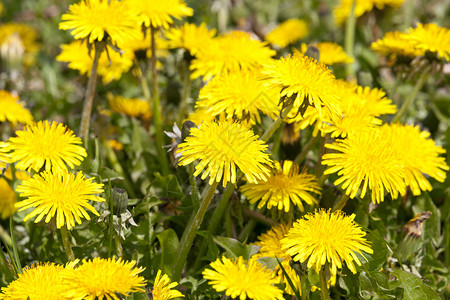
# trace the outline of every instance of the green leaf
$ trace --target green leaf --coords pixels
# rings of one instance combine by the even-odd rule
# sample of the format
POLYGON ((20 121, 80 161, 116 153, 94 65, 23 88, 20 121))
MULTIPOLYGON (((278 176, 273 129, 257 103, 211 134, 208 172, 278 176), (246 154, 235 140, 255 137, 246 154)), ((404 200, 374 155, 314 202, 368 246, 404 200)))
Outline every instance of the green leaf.
POLYGON ((421 196, 417 198, 416 202, 412 209, 415 214, 426 211, 431 211, 431 215, 429 219, 425 220, 423 224, 423 231, 424 237, 432 239, 434 245, 438 245, 440 237, 441 230, 440 223, 440 212, 433 202, 430 196, 427 192, 423 192, 421 196))
POLYGON ((99 175, 102 179, 102 182, 106 182, 109 180, 122 180, 123 178, 120 174, 115 171, 111 169, 106 167, 102 167, 99 173, 99 175))
POLYGON ((177 252, 179 245, 179 241, 177 235, 173 229, 167 229, 162 232, 156 235, 159 241, 161 246, 161 255, 160 268, 163 272, 171 277, 171 272, 177 256, 177 252))
POLYGON ((258 252, 260 248, 259 246, 251 245, 244 245, 237 240, 232 238, 216 236, 215 238, 214 236, 214 241, 220 246, 226 250, 231 256, 232 257, 237 257, 241 256, 246 260, 247 260, 254 254, 258 252))
POLYGON ((408 300, 425 300, 423 299, 431 300, 435 299, 440 300, 439 295, 432 289, 428 286, 423 283, 422 279, 411 273, 401 270, 392 270, 391 273, 395 275, 399 280, 400 283, 404 290, 403 299, 408 300))
POLYGON ((384 238, 378 233, 378 229, 367 234, 367 240, 371 242, 370 246, 374 252, 372 254, 364 253, 364 255, 367 259, 367 267, 369 271, 376 271, 380 269, 386 262, 389 255, 389 251, 387 247, 384 238))
POLYGON ((213 261, 215 261, 219 255, 219 250, 215 242, 214 241, 213 235, 208 231, 204 230, 202 231, 197 231, 197 234, 205 238, 207 242, 207 251, 206 255, 202 258, 202 260, 213 261))

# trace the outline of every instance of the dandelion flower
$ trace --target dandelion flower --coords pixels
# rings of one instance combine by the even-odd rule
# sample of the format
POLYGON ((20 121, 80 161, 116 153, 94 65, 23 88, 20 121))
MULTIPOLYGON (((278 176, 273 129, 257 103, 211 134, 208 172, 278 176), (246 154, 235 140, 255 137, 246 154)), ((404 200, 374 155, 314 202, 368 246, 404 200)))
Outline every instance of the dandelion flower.
POLYGON ((170 282, 170 281, 169 277, 165 274, 161 276, 161 270, 158 270, 157 275, 154 282, 154 286, 152 292, 153 300, 167 300, 180 297, 184 297, 180 292, 176 290, 171 290, 174 288, 179 284, 175 282, 170 282))
POLYGON ((214 38, 197 52, 196 57, 191 63, 191 70, 193 70, 191 77, 196 78, 203 76, 205 82, 215 76, 228 72, 234 72, 240 70, 249 71, 253 71, 260 68, 264 63, 271 59, 277 52, 267 47, 267 43, 252 39, 248 33, 235 31, 234 32, 214 38))
POLYGON ((183 0, 166 0, 162 1, 156 0, 127 0, 133 10, 137 12, 139 16, 140 23, 147 27, 151 26, 155 28, 162 27, 167 30, 173 22, 172 18, 180 19, 184 17, 193 15, 193 9, 186 6, 183 0))
POLYGON ((344 261, 352 273, 356 273, 355 263, 360 266, 361 262, 356 254, 362 254, 362 251, 369 253, 373 253, 368 241, 364 238, 366 234, 354 221, 355 214, 347 216, 341 211, 332 212, 321 209, 307 215, 295 222, 286 237, 281 240, 282 248, 290 255, 294 261, 298 261, 302 263, 307 261, 307 268, 313 268, 318 273, 324 265, 329 264, 331 276, 330 283, 331 286, 335 285, 337 269, 341 269, 344 261))
MULTIPOLYGON (((288 233, 292 226, 292 224, 280 224, 275 226, 274 226, 267 232, 259 236, 258 240, 255 244, 256 246, 260 246, 259 252, 255 254, 252 258, 258 259, 260 258, 267 257, 278 258, 289 277, 300 293, 301 291, 301 285, 299 277, 289 263, 292 257, 286 253, 282 248, 281 241, 288 233)), ((280 266, 277 266, 274 271, 278 283, 286 285, 285 290, 288 294, 294 295, 294 292, 288 282, 280 266)))
POLYGON ((29 110, 23 107, 23 104, 20 102, 18 97, 13 95, 9 92, 4 90, 0 90, 0 122, 9 121, 14 127, 18 123, 27 124, 33 121, 33 118, 29 110))
POLYGON ((269 43, 279 45, 282 49, 290 44, 298 41, 302 39, 308 35, 308 25, 305 21, 298 19, 290 19, 280 24, 265 37, 265 38, 269 43))
POLYGON ((334 183, 336 185, 342 184, 342 187, 351 198, 354 198, 362 185, 360 198, 364 197, 368 189, 372 191, 372 202, 377 203, 384 201, 384 197, 385 191, 391 194, 394 199, 400 194, 404 195, 406 186, 404 181, 405 175, 405 171, 402 166, 404 165, 402 154, 396 150, 396 145, 398 141, 380 131, 378 128, 369 128, 354 134, 350 135, 345 139, 338 139, 331 144, 326 144, 325 147, 337 151, 337 153, 328 153, 323 156, 322 164, 328 166, 324 174, 338 173, 339 177, 334 183))
POLYGON ((16 131, 17 137, 10 137, 9 143, 13 151, 11 155, 12 162, 17 162, 16 166, 18 169, 27 170, 32 169, 38 172, 45 164, 45 170, 49 171, 53 168, 66 169, 66 164, 71 168, 80 164, 87 155, 86 150, 81 146, 82 142, 80 138, 75 136, 72 130, 68 129, 65 125, 55 122, 50 123, 47 121, 40 121, 37 123, 33 123, 27 126, 24 130, 16 131))
POLYGON ((101 202, 106 200, 100 197, 95 195, 103 192, 103 184, 93 183, 93 178, 87 179, 81 171, 77 173, 68 173, 67 169, 58 169, 60 170, 46 171, 36 174, 30 180, 25 180, 17 188, 17 192, 19 192, 21 197, 28 198, 15 204, 20 212, 29 208, 34 208, 24 219, 25 222, 36 216, 35 224, 43 219, 47 223, 55 216, 57 229, 65 225, 69 230, 75 225, 75 221, 81 225, 81 218, 91 219, 85 208, 89 210, 96 215, 99 216, 98 212, 87 201, 94 201, 101 202))
POLYGON ((385 56, 387 56, 391 59, 395 59, 397 56, 401 56, 414 57, 424 55, 425 51, 415 48, 413 44, 409 39, 405 38, 404 34, 398 31, 392 32, 387 32, 382 39, 377 40, 371 44, 371 49, 385 56))
POLYGON ((66 30, 70 30, 75 39, 81 39, 88 38, 90 44, 96 41, 102 41, 106 38, 110 38, 113 44, 120 43, 126 36, 138 36, 140 31, 139 20, 133 11, 128 6, 128 1, 106 0, 83 0, 78 3, 69 6, 69 12, 61 16, 62 21, 59 25, 59 29, 66 30))
POLYGON ((354 13, 355 17, 357 18, 361 16, 365 13, 371 11, 375 7, 381 10, 386 6, 390 6, 394 8, 398 8, 403 4, 404 0, 341 0, 338 6, 334 10, 335 19, 338 24, 343 24, 347 19, 349 17, 353 1, 355 2, 354 13))
POLYGON ((274 163, 275 167, 270 177, 265 182, 251 183, 247 184, 242 187, 242 192, 249 200, 251 204, 259 201, 258 208, 263 208, 266 204, 268 209, 275 207, 279 210, 283 210, 289 212, 291 204, 298 207, 302 211, 304 211, 303 202, 312 205, 317 204, 317 201, 310 193, 320 194, 321 189, 318 183, 318 179, 314 175, 310 175, 305 172, 299 173, 299 166, 293 164, 291 160, 286 160, 282 163, 275 161, 274 163))
POLYGON ((295 55, 279 59, 265 65, 261 72, 263 73, 265 85, 269 88, 277 90, 281 98, 295 96, 293 106, 298 109, 306 105, 314 106, 316 110, 318 110, 320 115, 323 106, 334 112, 338 113, 339 98, 337 92, 336 81, 335 77, 327 66, 301 54, 293 54, 295 55))
POLYGON ((16 195, 14 191, 9 184, 6 179, 2 178, 0 178, 0 216, 3 220, 13 215, 17 209, 15 207, 16 199, 17 201, 16 195))
POLYGON ((407 40, 412 44, 414 48, 420 51, 429 51, 434 53, 448 61, 450 60, 450 29, 441 27, 437 25, 432 23, 423 25, 424 24, 419 23, 415 29, 410 28, 407 34, 400 35, 401 37, 407 40))
MULTIPOLYGON (((119 80, 123 74, 129 70, 133 64, 134 54, 132 50, 125 50, 122 54, 110 49, 107 51, 102 51, 99 58, 97 73, 102 79, 105 84, 115 80, 119 80)), ((75 41, 69 44, 61 45, 62 51, 56 58, 59 61, 69 63, 69 68, 80 71, 80 74, 90 76, 91 71, 94 59, 94 54, 92 50, 90 55, 87 45, 79 41, 75 41)))
POLYGON ((405 181, 414 195, 420 195, 422 191, 432 191, 432 186, 425 176, 434 178, 440 182, 444 182, 446 177, 446 172, 449 168, 445 161, 445 157, 439 155, 447 153, 443 147, 435 145, 434 141, 430 138, 430 133, 426 131, 422 131, 416 126, 395 124, 385 125, 381 128, 383 133, 392 137, 392 139, 397 141, 396 146, 398 151, 403 159, 403 164, 405 171, 405 181))
POLYGON ((108 99, 111 109, 116 112, 124 114, 128 116, 137 118, 141 117, 146 120, 149 120, 151 116, 150 106, 148 102, 140 99, 132 98, 125 98, 120 96, 116 96, 108 95, 108 99))
POLYGON ((0 141, 0 169, 5 167, 6 165, 6 163, 10 163, 11 161, 11 156, 10 154, 11 148, 9 144, 10 143, 0 141))
POLYGON ((345 64, 352 63, 354 60, 346 54, 342 46, 336 43, 332 42, 321 42, 311 45, 318 49, 319 53, 319 61, 327 65, 341 64, 345 64))
POLYGON ((135 292, 144 292, 143 288, 146 282, 144 278, 138 275, 145 269, 141 268, 132 268, 136 265, 136 261, 122 261, 121 257, 117 260, 114 258, 104 259, 100 258, 95 258, 92 260, 83 260, 82 265, 70 272, 63 274, 64 278, 67 283, 67 287, 64 293, 65 296, 71 299, 78 300, 87 299, 85 300, 105 299, 119 299, 118 295, 126 296, 130 293, 135 292))
MULTIPOLYGON (((152 54, 151 47, 152 43, 150 34, 145 34, 141 31, 138 37, 132 36, 125 37, 122 42, 118 44, 119 48, 126 53, 133 59, 135 56, 137 59, 146 58, 151 58, 152 54)), ((169 53, 169 45, 168 41, 163 38, 161 33, 159 31, 155 36, 155 45, 157 46, 156 53, 156 58, 167 57, 169 53)), ((157 67, 160 68, 159 61, 157 67)))
POLYGON ((178 28, 172 28, 165 33, 166 38, 169 40, 169 44, 170 48, 183 48, 188 50, 193 57, 201 48, 208 44, 212 40, 216 33, 216 29, 209 30, 204 22, 199 27, 194 24, 186 23, 178 28))
POLYGON ((206 168, 201 177, 203 180, 209 176, 209 183, 218 182, 223 179, 224 188, 228 182, 236 183, 236 166, 242 171, 248 182, 255 183, 259 180, 266 180, 270 172, 271 160, 268 154, 264 152, 268 146, 262 141, 250 130, 246 128, 241 124, 228 120, 229 121, 209 122, 204 122, 199 127, 192 128, 189 135, 182 144, 178 145, 178 151, 182 156, 179 162, 180 165, 188 165, 199 158, 200 161, 195 168, 194 176, 197 176, 206 168))
POLYGON ((18 278, 10 283, 7 287, 2 287, 0 295, 0 299, 26 299, 35 300, 39 299, 58 300, 63 300, 68 299, 62 295, 66 288, 65 282, 61 275, 65 271, 64 267, 53 263, 44 263, 42 264, 35 264, 29 267, 24 268, 22 272, 18 274, 18 278))
POLYGON ((244 300, 248 298, 258 300, 279 300, 284 299, 282 295, 282 291, 273 285, 275 281, 272 277, 272 271, 253 259, 246 261, 241 257, 234 259, 229 259, 223 256, 210 264, 212 269, 205 269, 202 273, 204 278, 207 279, 216 291, 221 292, 225 291, 226 295, 232 298, 238 298, 244 300))
POLYGON ((222 75, 215 77, 205 86, 200 90, 199 99, 196 104, 196 108, 203 109, 207 109, 207 113, 217 116, 224 112, 229 119, 234 118, 241 120, 248 119, 253 124, 261 122, 260 113, 264 113, 274 119, 278 116, 278 94, 272 90, 266 90, 263 84, 259 81, 255 72, 241 71, 239 70, 231 73, 223 73, 222 75))

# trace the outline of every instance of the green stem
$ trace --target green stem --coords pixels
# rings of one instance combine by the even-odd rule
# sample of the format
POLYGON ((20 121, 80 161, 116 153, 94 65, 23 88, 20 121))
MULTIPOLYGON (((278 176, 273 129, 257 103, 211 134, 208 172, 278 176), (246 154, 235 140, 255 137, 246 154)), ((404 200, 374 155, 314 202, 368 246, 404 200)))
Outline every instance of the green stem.
POLYGON ((197 231, 203 220, 204 216, 213 196, 217 186, 219 182, 215 182, 211 185, 208 185, 206 194, 204 198, 201 203, 199 208, 195 215, 193 222, 186 228, 181 239, 180 244, 180 248, 178 249, 176 261, 173 270, 172 275, 173 281, 178 281, 180 280, 183 267, 187 259, 188 254, 191 247, 197 231))
POLYGON ((324 267, 322 267, 319 273, 320 278, 321 290, 321 296, 322 300, 329 300, 330 298, 328 289, 327 284, 326 276, 324 271, 324 267))
POLYGON ((70 245, 70 240, 68 234, 67 228, 66 226, 62 226, 60 229, 61 234, 65 251, 70 262, 75 260, 75 256, 72 250, 71 243, 70 245))
POLYGON ((338 210, 342 210, 345 206, 347 202, 350 198, 350 196, 345 193, 343 193, 338 201, 334 206, 332 210, 333 212, 338 210))
POLYGON ((188 168, 189 174, 189 178, 191 190, 191 195, 193 204, 195 209, 198 209, 200 203, 197 186, 196 185, 195 176, 193 175, 194 171, 194 167, 193 164, 189 164, 188 168))
MULTIPOLYGON (((355 30, 356 19, 355 14, 355 4, 356 0, 353 0, 352 3, 351 10, 345 25, 345 51, 350 58, 354 58, 354 52, 355 30)), ((345 67, 347 79, 353 79, 355 76, 355 72, 354 63, 350 63, 345 65, 345 67)))
POLYGON ((150 106, 151 108, 152 106, 151 99, 151 95, 149 86, 147 80, 145 70, 141 65, 140 68, 140 74, 139 78, 143 94, 145 99, 149 102, 150 106))
POLYGON ((283 110, 281 114, 277 119, 276 121, 271 124, 271 125, 264 133, 259 139, 265 142, 267 142, 273 134, 284 121, 288 114, 291 110, 293 108, 293 104, 291 104, 283 110))
POLYGON ((306 145, 303 146, 302 150, 293 161, 294 164, 301 164, 308 154, 312 147, 320 137, 320 135, 316 135, 318 136, 312 137, 310 138, 306 145))
POLYGON ((10 233, 13 251, 14 256, 16 264, 17 264, 18 272, 21 273, 22 271, 22 269, 20 259, 18 252, 18 249, 15 237, 14 230, 14 226, 12 217, 11 215, 9 219, 10 223, 10 233))
POLYGON ((111 188, 111 193, 109 201, 109 208, 110 212, 109 219, 109 224, 108 241, 109 239, 108 248, 108 258, 110 258, 112 253, 112 249, 113 247, 112 242, 114 235, 114 228, 113 224, 114 220, 114 214, 113 199, 112 190, 111 188))
POLYGON ((255 211, 252 210, 247 208, 243 212, 245 216, 249 217, 254 220, 259 222, 260 223, 271 227, 275 224, 273 220, 267 217, 259 212, 255 211))
POLYGON ((181 100, 180 113, 180 123, 182 123, 184 119, 187 115, 188 101, 191 90, 191 84, 190 75, 189 64, 187 61, 183 60, 183 68, 182 73, 184 77, 183 80, 183 92, 181 100))
POLYGON ((416 1, 414 0, 407 0, 403 5, 404 18, 402 27, 403 31, 405 31, 410 27, 412 26, 414 16, 415 4, 416 1))
POLYGON ((86 91, 82 114, 80 129, 80 134, 84 142, 86 148, 87 148, 90 122, 93 104, 96 85, 97 79, 97 73, 99 58, 103 48, 102 44, 94 43, 94 56, 93 63, 86 91))
POLYGON ((430 74, 429 69, 425 69, 421 74, 413 89, 413 90, 405 101, 400 109, 394 117, 391 123, 395 123, 399 121, 400 119, 405 113, 410 105, 413 101, 424 84, 425 83, 428 76, 430 74))
POLYGON ((301 298, 302 300, 306 300, 308 299, 309 291, 307 288, 306 279, 307 281, 307 276, 304 274, 303 273, 300 277, 301 291, 301 298))
POLYGON ((164 145, 164 137, 162 121, 162 116, 161 111, 159 94, 158 87, 158 82, 156 50, 156 42, 155 40, 156 30, 153 26, 150 28, 151 40, 151 54, 152 52, 151 60, 152 78, 153 100, 153 117, 156 134, 156 142, 157 150, 161 166, 162 175, 167 176, 169 173, 169 166, 167 158, 166 153, 163 147, 164 145))

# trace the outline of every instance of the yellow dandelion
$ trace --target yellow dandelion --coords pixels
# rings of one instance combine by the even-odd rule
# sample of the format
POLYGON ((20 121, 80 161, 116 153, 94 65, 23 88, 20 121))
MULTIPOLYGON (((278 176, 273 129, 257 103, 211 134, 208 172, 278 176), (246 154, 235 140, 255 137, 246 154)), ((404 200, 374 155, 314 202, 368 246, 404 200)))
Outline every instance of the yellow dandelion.
POLYGON ((36 174, 30 180, 25 180, 16 189, 20 194, 21 197, 26 197, 27 199, 17 202, 16 205, 20 212, 29 208, 34 208, 24 219, 24 223, 33 217, 38 216, 35 221, 36 224, 45 217, 46 224, 55 216, 57 229, 65 225, 69 230, 75 225, 75 221, 81 225, 81 218, 91 219, 85 208, 86 208, 99 217, 98 212, 87 201, 94 201, 101 202, 106 200, 100 197, 95 195, 103 192, 103 184, 94 183, 92 178, 87 179, 81 171, 77 173, 70 173, 65 169, 61 169, 50 172, 46 171, 36 174))
POLYGON ((286 237, 281 240, 282 248, 290 255, 294 261, 298 261, 302 263, 307 261, 307 267, 319 272, 324 265, 328 264, 330 268, 331 278, 329 282, 331 286, 335 285, 337 269, 341 269, 344 261, 352 273, 356 273, 355 263, 360 266, 361 262, 356 254, 357 253, 362 255, 362 251, 369 253, 374 253, 365 237, 366 233, 354 222, 355 214, 347 216, 341 211, 332 212, 321 209, 307 215, 295 222, 286 237))
POLYGON ((342 46, 336 43, 332 42, 321 42, 312 45, 317 48, 319 52, 319 61, 327 65, 341 64, 345 64, 352 63, 354 60, 346 54, 342 46))
POLYGON ((67 283, 66 291, 62 294, 67 297, 74 300, 78 300, 112 299, 119 299, 118 295, 126 296, 134 292, 144 292, 143 288, 146 282, 144 278, 138 274, 145 270, 142 268, 134 268, 136 261, 123 261, 120 257, 117 261, 115 258, 104 259, 100 258, 95 258, 92 260, 83 260, 82 264, 71 272, 64 273, 63 276, 67 283))
POLYGON ((123 150, 124 146, 122 142, 112 139, 110 140, 108 140, 108 145, 113 149, 117 151, 119 151, 123 150))
POLYGON ((183 0, 166 0, 162 1, 156 0, 128 0, 131 7, 134 11, 138 13, 140 23, 147 27, 151 26, 155 28, 162 27, 167 30, 173 22, 172 18, 181 19, 184 17, 191 16, 193 15, 193 9, 188 7, 183 0))
POLYGON ((412 28, 409 29, 407 34, 403 34, 402 37, 407 40, 412 44, 414 48, 420 51, 429 51, 434 53, 448 61, 450 60, 450 29, 441 27, 437 25, 432 23, 428 24, 423 24, 419 23, 416 28, 412 29, 412 28))
POLYGON ((15 192, 11 187, 5 178, 0 178, 0 216, 3 220, 13 215, 17 209, 15 208, 15 204, 17 200, 15 192))
MULTIPOLYGON (((108 51, 102 51, 99 58, 97 73, 102 79, 105 84, 115 80, 119 80, 123 73, 127 72, 133 65, 134 54, 131 50, 125 51, 121 54, 113 50, 109 49, 108 51)), ((69 63, 69 68, 80 71, 80 74, 90 76, 94 58, 94 51, 89 52, 87 45, 78 40, 69 44, 61 45, 62 51, 56 58, 59 61, 69 63)))
POLYGON ((27 124, 33 121, 33 117, 28 109, 24 108, 23 103, 19 102, 19 98, 13 95, 9 92, 4 90, 0 90, 0 122, 9 121, 14 127, 18 123, 27 124))
POLYGON ((267 43, 252 39, 248 33, 234 31, 232 33, 217 37, 212 40, 198 51, 195 59, 191 62, 192 78, 197 78, 201 76, 206 81, 217 75, 228 72, 234 72, 240 70, 249 71, 253 71, 260 68, 264 63, 271 59, 277 52, 267 47, 267 43))
POLYGON ((22 272, 18 274, 18 278, 12 282, 6 287, 2 287, 0 295, 0 299, 10 300, 17 299, 26 299, 35 300, 39 299, 54 300, 63 300, 68 299, 63 294, 66 289, 66 286, 62 275, 65 271, 64 267, 53 263, 35 264, 29 267, 24 268, 22 272))
POLYGON ((280 98, 287 97, 296 97, 293 104, 296 111, 307 104, 313 106, 318 110, 320 115, 323 106, 334 112, 339 113, 339 98, 337 92, 336 81, 335 77, 327 66, 301 54, 294 54, 294 55, 279 59, 265 65, 261 72, 263 73, 265 85, 269 88, 274 89, 279 92, 280 98))
POLYGON ((66 30, 70 30, 75 39, 88 39, 90 44, 96 41, 104 41, 107 37, 115 44, 120 43, 126 36, 138 36, 140 31, 139 21, 134 11, 129 8, 128 1, 108 0, 83 0, 78 3, 69 6, 69 12, 61 16, 62 21, 59 25, 59 29, 66 30))
MULTIPOLYGON (((287 234, 292 227, 292 224, 281 224, 274 226, 267 232, 259 236, 258 240, 255 244, 256 246, 260 246, 259 252, 255 254, 252 258, 258 259, 260 258, 267 257, 278 258, 289 277, 296 288, 301 294, 301 283, 299 277, 289 263, 291 256, 286 253, 282 248, 281 241, 287 234)), ((288 282, 280 266, 277 266, 274 271, 275 273, 275 277, 278 283, 286 285, 285 292, 294 296, 294 292, 288 282)))
POLYGON ((355 2, 354 13, 356 19, 361 16, 365 13, 371 11, 373 8, 373 1, 369 0, 340 0, 339 5, 335 7, 333 11, 335 18, 337 24, 344 24, 348 17, 349 17, 353 1, 355 2))
POLYGON ((172 290, 179 284, 175 282, 170 282, 170 278, 165 274, 161 276, 162 272, 161 270, 158 270, 157 275, 155 279, 153 288, 152 292, 153 300, 167 300, 180 297, 184 297, 179 291, 175 290, 172 290))
POLYGON ((140 99, 132 98, 125 98, 120 96, 116 96, 108 95, 109 104, 112 110, 116 112, 124 114, 128 116, 137 118, 141 117, 146 120, 149 120, 151 116, 150 106, 148 102, 140 99))
POLYGON ((391 194, 393 199, 397 198, 399 194, 404 194, 406 186, 404 181, 405 175, 405 171, 403 168, 403 155, 396 150, 397 141, 376 128, 370 128, 349 136, 345 139, 338 139, 331 144, 325 144, 327 148, 338 151, 338 153, 328 153, 323 156, 322 164, 328 166, 324 174, 338 173, 339 177, 334 183, 336 185, 342 184, 342 187, 350 198, 354 198, 362 185, 360 198, 364 197, 368 189, 372 191, 372 202, 377 203, 384 201, 385 191, 391 194))
POLYGON ((278 106, 279 98, 275 91, 265 89, 264 85, 258 80, 256 72, 241 71, 240 70, 230 73, 225 73, 212 79, 208 84, 201 89, 199 95, 199 99, 196 103, 196 108, 202 109, 206 109, 210 115, 217 116, 224 112, 229 119, 236 118, 239 120, 250 120, 251 124, 261 123, 260 113, 264 113, 274 119, 278 117, 279 111, 278 106))
POLYGON ((191 55, 195 55, 201 48, 208 44, 212 40, 216 33, 216 29, 209 30, 204 22, 201 25, 197 26, 195 24, 185 23, 181 27, 177 28, 172 28, 165 33, 165 35, 169 41, 169 48, 183 48, 188 50, 191 55))
POLYGON ((197 176, 205 169, 201 177, 203 180, 209 176, 209 184, 223 180, 224 188, 228 182, 236 183, 236 166, 240 169, 245 176, 248 182, 255 183, 259 180, 266 180, 270 173, 271 160, 266 152, 268 146, 262 141, 250 130, 241 124, 228 120, 227 121, 209 122, 202 123, 199 127, 192 128, 189 135, 184 142, 178 145, 178 152, 182 155, 179 161, 179 165, 188 165, 198 159, 201 161, 195 166, 194 176, 197 176))
MULTIPOLYGON (((214 116, 210 113, 208 109, 197 109, 190 113, 188 118, 184 121, 189 120, 199 125, 204 122, 211 122, 215 120, 216 118, 216 116, 214 116)), ((224 117, 224 113, 219 116, 224 117)))
POLYGON ((17 137, 12 137, 8 140, 12 150, 11 156, 12 162, 16 162, 16 168, 23 170, 27 170, 32 169, 38 172, 41 168, 45 166, 45 170, 49 171, 53 168, 66 169, 66 164, 71 168, 79 165, 87 155, 86 150, 81 146, 82 142, 80 138, 75 136, 72 130, 68 129, 65 125, 55 122, 50 123, 46 120, 28 125, 24 130, 16 131, 17 137))
POLYGON ((389 56, 389 59, 394 59, 398 56, 403 56, 414 57, 424 55, 425 51, 415 48, 413 44, 409 39, 405 38, 404 34, 398 31, 392 32, 387 32, 382 39, 377 40, 371 44, 371 49, 385 56, 389 56))
POLYGON ((291 204, 297 207, 304 212, 303 202, 312 205, 317 204, 317 201, 310 193, 320 194, 321 190, 316 177, 305 172, 299 173, 299 166, 293 164, 291 160, 286 160, 282 163, 274 161, 274 168, 270 177, 265 182, 251 183, 242 186, 242 192, 249 200, 251 204, 259 201, 258 208, 263 208, 266 204, 268 209, 275 208, 289 212, 291 204))
POLYGON ((233 298, 238 298, 244 300, 248 298, 258 300, 283 300, 282 291, 273 285, 276 283, 272 276, 272 271, 266 268, 254 259, 246 261, 241 257, 234 259, 230 259, 223 257, 218 259, 210 264, 211 269, 207 268, 202 272, 203 276, 216 291, 221 292, 225 291, 226 296, 233 298))
POLYGON ((432 186, 426 177, 431 177, 440 182, 444 182, 446 178, 446 173, 449 169, 445 157, 440 155, 446 153, 444 148, 436 145, 434 141, 430 137, 430 133, 426 131, 420 131, 419 127, 415 126, 396 124, 385 125, 381 128, 382 132, 398 142, 395 145, 397 150, 403 159, 403 164, 405 171, 405 181, 414 195, 420 195, 422 191, 432 191, 432 186))
POLYGON ((265 37, 266 41, 272 44, 275 44, 283 48, 287 46, 292 43, 296 42, 302 39, 308 35, 308 24, 304 20, 296 19, 289 19, 280 24, 265 37))
MULTIPOLYGON (((138 37, 132 36, 128 36, 124 38, 122 42, 117 45, 124 53, 128 53, 128 55, 132 60, 134 52, 136 58, 151 58, 152 54, 151 47, 152 43, 150 34, 145 34, 141 31, 138 37)), ((159 31, 155 36, 155 45, 157 45, 156 54, 157 58, 167 57, 169 53, 169 42, 163 38, 161 33, 159 31)), ((160 67, 160 63, 156 66, 160 67)))
POLYGON ((35 55, 39 48, 37 41, 37 31, 32 27, 26 24, 18 23, 5 23, 0 25, 0 55, 5 58, 8 57, 12 58, 18 55, 23 55, 23 60, 26 65, 30 65, 34 60, 35 55))
POLYGON ((10 155, 11 148, 10 144, 6 142, 0 141, 0 169, 4 168, 6 165, 6 164, 11 162, 11 153, 10 155))

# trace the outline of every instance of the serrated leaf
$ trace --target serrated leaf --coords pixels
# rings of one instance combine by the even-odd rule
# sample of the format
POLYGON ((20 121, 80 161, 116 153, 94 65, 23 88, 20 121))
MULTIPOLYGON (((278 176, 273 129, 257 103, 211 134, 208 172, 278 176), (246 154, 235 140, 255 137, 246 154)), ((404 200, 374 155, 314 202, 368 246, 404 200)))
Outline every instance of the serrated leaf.
POLYGON ((423 299, 432 300, 440 300, 439 295, 435 291, 425 284, 423 283, 422 279, 411 273, 401 270, 392 270, 391 273, 395 275, 398 279, 401 284, 404 290, 403 297, 404 300, 425 300, 423 299))

